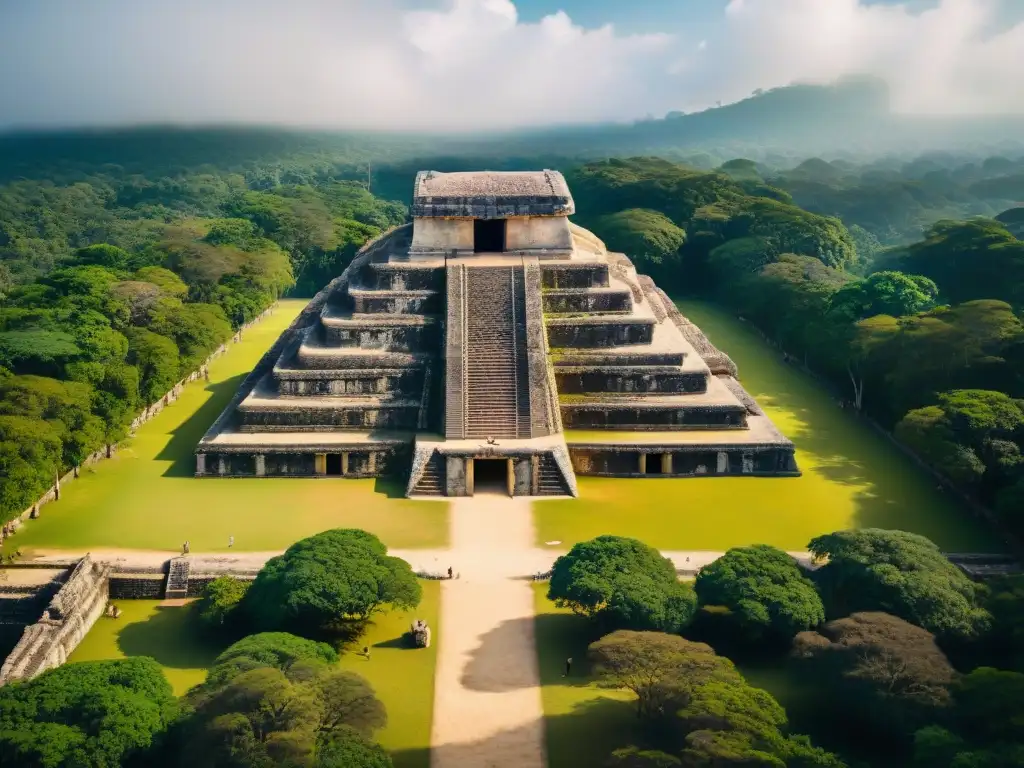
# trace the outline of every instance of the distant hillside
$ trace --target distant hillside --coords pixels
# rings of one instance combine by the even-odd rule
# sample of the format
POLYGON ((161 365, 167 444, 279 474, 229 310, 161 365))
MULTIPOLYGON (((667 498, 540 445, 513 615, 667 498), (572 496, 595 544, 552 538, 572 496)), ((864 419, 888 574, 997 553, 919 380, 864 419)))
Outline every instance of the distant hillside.
POLYGON ((152 127, 97 131, 72 131, 0 135, 0 183, 23 177, 67 182, 91 175, 173 175, 204 169, 242 173, 251 184, 306 183, 312 178, 365 177, 367 164, 392 166, 391 178, 380 177, 389 197, 408 187, 407 169, 429 167, 447 171, 473 162, 473 167, 510 168, 565 165, 612 156, 658 155, 708 169, 737 156, 771 160, 776 166, 817 155, 855 159, 892 153, 909 155, 937 149, 998 155, 1024 152, 1024 116, 944 118, 909 117, 890 114, 886 84, 870 78, 848 78, 831 85, 793 85, 760 93, 738 102, 690 114, 672 113, 669 117, 626 125, 595 125, 461 135, 304 131, 263 127, 152 127), (277 168, 275 178, 252 179, 255 167, 266 173, 268 162, 277 168), (393 179, 397 168, 402 168, 402 179, 393 179))

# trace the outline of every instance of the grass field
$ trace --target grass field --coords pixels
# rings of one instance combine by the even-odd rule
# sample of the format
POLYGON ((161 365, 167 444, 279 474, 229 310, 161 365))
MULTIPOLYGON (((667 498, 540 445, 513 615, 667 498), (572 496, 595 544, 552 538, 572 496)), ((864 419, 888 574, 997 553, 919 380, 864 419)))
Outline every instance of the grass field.
POLYGON ((205 679, 207 669, 226 645, 206 638, 201 632, 195 618, 192 605, 161 605, 161 600, 120 600, 115 603, 122 611, 121 617, 116 619, 101 616, 69 658, 68 662, 76 662, 122 658, 132 656, 151 656, 161 665, 176 694, 181 695, 205 679))
POLYGON ((287 300, 268 318, 246 333, 242 341, 210 365, 210 383, 198 381, 187 387, 181 398, 144 426, 114 458, 85 468, 80 478, 64 487, 61 500, 43 506, 41 518, 28 522, 8 544, 29 555, 35 549, 109 547, 176 551, 188 539, 194 552, 226 549, 229 535, 235 537, 235 550, 281 550, 300 538, 334 527, 356 527, 375 533, 392 548, 441 547, 447 543, 447 505, 434 502, 415 502, 402 498, 405 484, 375 480, 264 478, 194 479, 194 446, 229 401, 245 376, 303 307, 305 301, 287 300))
POLYGON ((542 700, 545 719, 545 733, 549 768, 571 768, 602 765, 612 751, 639 741, 633 698, 628 692, 598 688, 590 679, 586 663, 586 647, 597 638, 588 619, 558 608, 546 598, 548 583, 534 584, 536 641, 542 689, 542 700), (566 658, 573 658, 572 674, 567 678, 562 676, 566 658))
POLYGON ((902 529, 927 535, 943 548, 958 551, 1001 551, 997 537, 936 488, 935 483, 898 450, 849 413, 841 410, 819 384, 786 363, 754 333, 722 309, 700 303, 680 302, 680 309, 738 364, 741 382, 779 427, 797 445, 797 461, 804 475, 798 478, 717 478, 639 479, 579 478, 580 500, 537 501, 534 506, 538 542, 561 541, 563 546, 603 534, 632 535, 662 549, 698 549, 725 550, 732 546, 765 543, 792 550, 803 549, 813 536, 843 528, 876 527, 902 529))
MULTIPOLYGON (((376 617, 363 637, 343 651, 341 665, 357 672, 369 680, 388 712, 388 725, 377 734, 378 741, 392 753, 396 768, 428 768, 436 652, 436 642, 428 649, 411 649, 401 641, 413 618, 423 618, 432 627, 435 639, 442 630, 439 623, 439 582, 423 581, 423 600, 414 611, 398 611, 376 617), (369 661, 360 652, 365 644, 371 647, 369 661)), ((124 612, 119 619, 101 617, 73 653, 68 662, 121 658, 128 656, 150 656, 160 663, 176 694, 180 695, 205 679, 207 669, 226 644, 204 640, 191 606, 163 606, 156 600, 123 600, 116 603, 124 612)))

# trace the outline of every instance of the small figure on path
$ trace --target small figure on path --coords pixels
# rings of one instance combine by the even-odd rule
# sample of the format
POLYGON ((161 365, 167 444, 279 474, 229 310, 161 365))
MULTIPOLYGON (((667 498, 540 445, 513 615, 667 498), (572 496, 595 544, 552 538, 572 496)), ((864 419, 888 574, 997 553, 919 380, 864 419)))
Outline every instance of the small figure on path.
POLYGON ((190 543, 187 539, 184 543, 183 548, 183 554, 189 554, 190 550, 190 543))
POLYGON ((565 671, 562 677, 567 677, 571 674, 572 657, 568 657, 565 662, 565 671))
POLYGON ((229 548, 232 548, 234 543, 234 536, 232 535, 233 536, 229 536, 228 545, 229 548))
POLYGON ((453 569, 450 565, 447 570, 448 578, 449 580, 453 579, 453 569))
POLYGON ((369 646, 364 646, 363 650, 363 654, 366 658, 368 661, 370 658, 370 650, 369 646))

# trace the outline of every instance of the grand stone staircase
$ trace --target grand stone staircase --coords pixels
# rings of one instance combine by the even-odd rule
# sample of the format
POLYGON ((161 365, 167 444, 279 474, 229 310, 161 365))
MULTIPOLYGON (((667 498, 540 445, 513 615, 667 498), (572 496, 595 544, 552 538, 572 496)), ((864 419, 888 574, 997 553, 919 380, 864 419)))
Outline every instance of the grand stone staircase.
POLYGON ((469 310, 466 314, 465 371, 465 438, 530 438, 530 413, 526 341, 525 304, 523 294, 523 276, 521 267, 473 267, 466 270, 465 302, 469 310))

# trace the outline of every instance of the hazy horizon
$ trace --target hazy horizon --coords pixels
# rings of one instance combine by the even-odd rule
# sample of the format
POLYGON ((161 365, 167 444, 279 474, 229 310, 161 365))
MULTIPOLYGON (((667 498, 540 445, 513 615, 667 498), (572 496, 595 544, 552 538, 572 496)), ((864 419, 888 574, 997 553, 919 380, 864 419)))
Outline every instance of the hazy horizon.
POLYGON ((603 0, 304 0, 183 0, 173 4, 139 3, 128 0, 40 0, 0 7, 0 130, 156 125, 289 127, 316 130, 383 130, 402 133, 475 133, 628 122, 677 110, 695 111, 796 82, 826 83, 847 75, 871 75, 887 80, 894 113, 931 116, 1024 114, 1024 91, 1013 80, 1024 54, 1024 4, 1008 0, 713 0, 701 3, 636 0, 635 19, 603 0))

